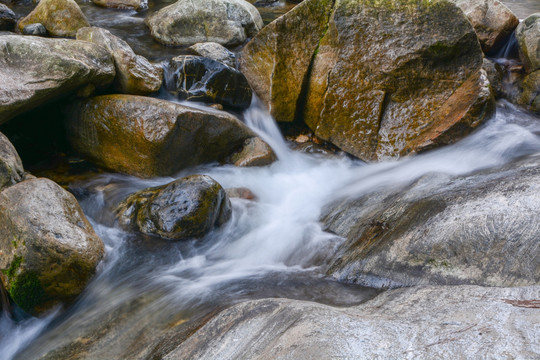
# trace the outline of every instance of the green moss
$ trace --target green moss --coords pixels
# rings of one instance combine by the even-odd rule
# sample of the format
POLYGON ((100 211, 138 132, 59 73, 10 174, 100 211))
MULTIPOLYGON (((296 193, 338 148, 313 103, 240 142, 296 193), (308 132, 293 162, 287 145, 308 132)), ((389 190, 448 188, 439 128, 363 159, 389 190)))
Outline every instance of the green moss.
POLYGON ((25 312, 33 313, 34 308, 44 300, 45 296, 45 292, 37 275, 33 272, 26 272, 17 277, 10 287, 9 293, 16 304, 22 308, 25 312))
POLYGON ((1 271, 8 277, 8 281, 9 281, 15 277, 16 273, 20 266, 23 260, 23 257, 17 256, 15 256, 8 269, 1 271))

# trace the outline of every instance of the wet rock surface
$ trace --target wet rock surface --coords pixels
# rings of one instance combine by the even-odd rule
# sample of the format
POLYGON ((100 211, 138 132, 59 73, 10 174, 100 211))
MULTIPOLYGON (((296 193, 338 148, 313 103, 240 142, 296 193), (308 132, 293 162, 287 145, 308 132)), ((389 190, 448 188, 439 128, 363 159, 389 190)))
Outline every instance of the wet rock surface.
POLYGON ((191 46, 189 48, 194 54, 214 60, 222 63, 230 67, 235 68, 236 66, 236 55, 223 46, 217 43, 209 42, 203 43, 198 43, 191 46))
POLYGON ((277 159, 275 154, 268 144, 263 141, 262 139, 254 137, 246 140, 241 151, 233 155, 231 159, 235 166, 247 167, 256 166, 266 166, 274 163, 277 159))
POLYGON ((232 210, 228 196, 220 184, 210 177, 205 175, 193 175, 188 177, 182 178, 162 186, 146 189, 129 196, 116 210, 118 220, 121 226, 128 229, 136 230, 148 235, 155 235, 172 240, 184 240, 203 236, 214 228, 222 225, 230 219, 232 210))
POLYGON ((536 13, 526 18, 516 29, 516 36, 519 46, 520 58, 526 69, 529 73, 540 69, 540 13, 536 13))
POLYGON ((92 0, 93 3, 99 6, 107 8, 124 9, 131 9, 138 10, 145 7, 144 1, 140 0, 92 0))
POLYGON ((68 303, 74 300, 82 291, 93 275, 104 253, 104 246, 102 241, 95 233, 75 199, 72 195, 50 180, 35 178, 21 182, 5 189, 0 194, 0 277, 14 302, 24 310, 32 314, 40 314, 61 303, 68 303))
POLYGON ((0 192, 5 187, 15 184, 23 179, 24 175, 24 169, 20 158, 15 149, 7 137, 0 132, 0 192))

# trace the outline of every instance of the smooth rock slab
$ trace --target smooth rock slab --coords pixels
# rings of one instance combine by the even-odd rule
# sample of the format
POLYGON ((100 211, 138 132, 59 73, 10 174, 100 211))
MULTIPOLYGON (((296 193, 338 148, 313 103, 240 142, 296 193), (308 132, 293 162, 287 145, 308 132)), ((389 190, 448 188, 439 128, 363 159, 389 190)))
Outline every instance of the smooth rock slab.
POLYGON ((15 184, 23 179, 24 171, 21 160, 17 152, 7 137, 0 132, 0 192, 5 187, 15 184))
POLYGON ((61 302, 68 303, 74 300, 82 291, 95 272, 96 267, 105 252, 102 240, 96 235, 77 202, 72 195, 50 180, 38 178, 24 181, 3 190, 0 195, 0 278, 14 301, 24 310, 32 314, 41 314, 61 302))
POLYGON ((196 359, 273 359, 438 359, 461 358, 499 358, 502 354, 509 358, 534 359, 540 352, 539 330, 540 316, 540 286, 517 288, 486 288, 471 286, 411 288, 388 291, 359 306, 344 308, 337 308, 311 302, 282 299, 266 299, 241 303, 223 311, 163 359, 167 360, 196 359))
POLYGON ((102 47, 88 42, 62 39, 51 39, 14 35, 1 35, 0 40, 0 103, 0 125, 15 116, 45 103, 73 93, 84 87, 98 88, 107 86, 113 81, 115 74, 114 63, 108 51, 102 47))

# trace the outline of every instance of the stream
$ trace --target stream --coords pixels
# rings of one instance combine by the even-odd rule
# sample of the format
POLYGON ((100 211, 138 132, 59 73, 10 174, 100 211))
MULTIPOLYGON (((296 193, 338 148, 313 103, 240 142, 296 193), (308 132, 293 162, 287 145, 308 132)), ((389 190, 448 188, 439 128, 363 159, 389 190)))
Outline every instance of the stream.
MULTIPOLYGON (((540 152, 540 118, 503 100, 498 103, 496 115, 472 134, 458 143, 411 158, 374 164, 367 164, 344 155, 327 156, 293 151, 275 122, 255 97, 252 106, 241 115, 245 123, 271 145, 280 160, 267 168, 243 168, 213 164, 189 169, 170 177, 145 180, 113 173, 100 174, 88 179, 71 183, 69 189, 76 195, 85 213, 106 245, 106 255, 92 281, 75 303, 67 309, 57 309, 39 319, 20 314, 11 319, 6 313, 0 316, 0 359, 67 358, 71 355, 82 354, 93 359, 159 358, 174 346, 173 339, 186 338, 215 313, 231 305, 245 300, 275 297, 314 301, 335 306, 349 306, 365 302, 381 292, 375 289, 340 283, 325 275, 328 258, 344 240, 324 231, 318 220, 325 205, 342 197, 355 197, 404 185, 424 176, 436 176, 441 173, 457 176, 488 168, 496 169, 518 158, 540 152), (147 187, 160 185, 190 174, 206 174, 218 181, 225 188, 247 187, 256 195, 256 201, 232 198, 233 216, 229 223, 198 240, 174 242, 127 233, 115 226, 113 210, 127 195, 147 187)), ((106 10, 84 1, 81 6, 93 25, 106 27, 129 42, 136 52, 154 61, 162 61, 186 51, 185 49, 165 48, 152 40, 144 23, 145 12, 106 10)), ((283 2, 278 8, 268 8, 263 15, 266 23, 293 5, 283 2)), ((540 10, 538 1, 507 1, 530 13, 540 10)), ((171 2, 153 2, 148 5, 153 10, 171 2)), ((16 10, 23 14, 30 9, 29 5, 19 5, 16 10)), ((183 102, 189 106, 205 106, 183 102)))

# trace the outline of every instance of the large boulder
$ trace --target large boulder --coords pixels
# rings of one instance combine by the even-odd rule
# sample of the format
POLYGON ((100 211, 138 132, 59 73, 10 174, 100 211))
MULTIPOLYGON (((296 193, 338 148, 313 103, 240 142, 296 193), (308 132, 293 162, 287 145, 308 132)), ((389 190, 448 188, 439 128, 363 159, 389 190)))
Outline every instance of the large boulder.
POLYGON ((61 302, 70 302, 80 294, 94 273, 97 265, 104 253, 104 244, 93 230, 74 197, 52 181, 45 179, 30 179, 9 187, 0 192, 0 277, 11 297, 22 309, 32 314, 40 314, 61 302))
POLYGON ((189 359, 327 359, 393 359, 498 358, 503 354, 508 358, 534 359, 540 351, 536 331, 540 318, 539 303, 540 287, 504 288, 486 288, 471 286, 445 287, 410 288, 388 291, 363 304, 354 307, 338 308, 312 302, 284 299, 267 299, 244 302, 223 311, 207 323, 173 351, 162 359, 166 360, 189 359))
POLYGON ((475 29, 477 35, 483 50, 486 54, 495 53, 505 45, 508 39, 518 25, 519 20, 510 9, 501 2, 497 0, 451 0, 462 9, 475 29))
POLYGON ((115 73, 113 60, 107 50, 95 44, 80 41, 60 39, 49 39, 16 35, 1 35, 0 43, 0 124, 25 111, 30 110, 45 103, 76 92, 82 88, 88 87, 97 88, 107 86, 113 81, 115 73))
POLYGON ((540 283, 540 262, 538 256, 538 234, 540 227, 540 158, 536 156, 514 163, 495 171, 491 170, 456 178, 435 177, 431 175, 428 181, 419 180, 404 190, 375 192, 357 199, 338 201, 325 210, 322 219, 328 230, 346 239, 330 264, 328 273, 343 281, 378 287, 402 286, 424 284, 437 285, 470 284, 492 286, 511 286, 534 285, 540 283))
POLYGON ((104 95, 74 104, 67 123, 69 140, 77 151, 85 155, 98 164, 114 171, 145 177, 164 176, 173 174, 184 168, 208 162, 226 162, 231 155, 241 149, 246 139, 255 137, 254 133, 235 117, 227 113, 215 110, 201 110, 158 99, 138 96, 122 95, 104 95))
POLYGON ((14 29, 16 22, 16 15, 10 8, 5 5, 1 3, 0 4, 0 31, 5 31, 3 30, 11 31, 14 29))
POLYGON ((162 44, 175 46, 190 45, 201 42, 214 42, 224 45, 237 45, 243 43, 246 39, 255 35, 263 26, 263 21, 257 9, 246 0, 201 0, 197 1, 187 0, 178 0, 177 2, 162 9, 148 17, 146 21, 153 37, 162 44))
POLYGON ((74 0, 40 0, 38 4, 32 12, 18 22, 18 27, 21 32, 28 24, 40 23, 44 25, 50 35, 60 37, 68 37, 75 38, 77 31, 81 28, 90 26, 85 16, 77 4, 74 0))
POLYGON ((203 101, 221 104, 230 107, 240 109, 244 109, 250 106, 252 98, 252 90, 245 76, 237 70, 214 60, 208 58, 197 56, 186 55, 173 58, 169 64, 168 76, 165 80, 165 85, 168 90, 176 94, 179 98, 194 101, 203 101))
POLYGON ((533 72, 540 69, 540 12, 529 16, 519 24, 516 30, 516 38, 518 42, 520 58, 524 65, 527 72, 533 72))
POLYGON ((0 133, 0 192, 5 187, 9 186, 21 181, 24 175, 24 169, 20 157, 11 143, 6 136, 0 133))
POLYGON ((89 41, 104 47, 110 52, 114 60, 116 71, 115 88, 122 93, 141 95, 157 92, 160 88, 163 80, 163 67, 152 64, 145 58, 135 54, 131 48, 126 42, 112 34, 107 30, 95 27, 87 27, 80 29, 77 33, 77 40, 89 41))
POLYGON ((180 240, 203 236, 215 227, 223 225, 230 219, 232 211, 230 201, 225 191, 220 184, 210 177, 205 175, 192 175, 172 182, 165 185, 143 190, 128 197, 116 210, 120 225, 126 228, 139 231, 148 235, 154 235, 173 240, 180 240))
POLYGON ((486 75, 482 68, 483 55, 474 30, 462 11, 454 4, 444 0, 416 2, 406 0, 373 2, 365 0, 344 0, 336 2, 332 9, 332 2, 307 0, 260 32, 243 50, 239 67, 279 122, 303 119, 317 136, 364 160, 377 160, 405 155, 456 141, 470 132, 494 111, 494 101, 486 75), (281 92, 289 96, 276 97, 281 92), (308 20, 297 21, 301 17, 308 20))

